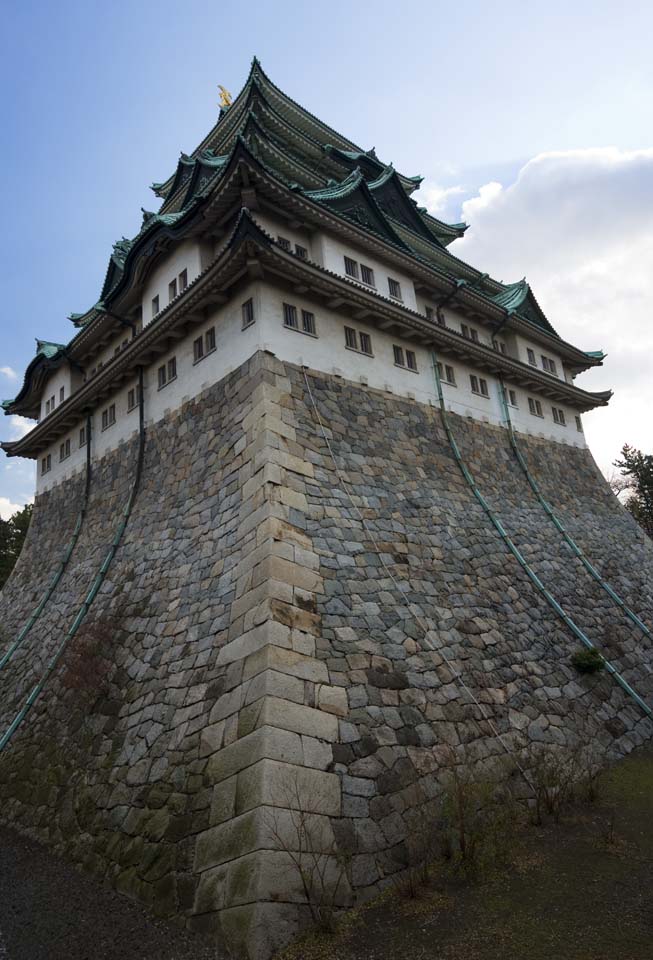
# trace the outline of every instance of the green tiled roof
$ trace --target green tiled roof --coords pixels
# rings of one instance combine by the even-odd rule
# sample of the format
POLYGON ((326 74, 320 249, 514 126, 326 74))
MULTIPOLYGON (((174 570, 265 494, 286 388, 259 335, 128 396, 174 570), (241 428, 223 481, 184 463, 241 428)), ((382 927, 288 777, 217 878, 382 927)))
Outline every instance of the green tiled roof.
POLYGON ((506 285, 502 291, 491 298, 495 303, 504 308, 510 313, 515 311, 523 304, 527 297, 530 290, 529 286, 524 278, 520 281, 506 285))

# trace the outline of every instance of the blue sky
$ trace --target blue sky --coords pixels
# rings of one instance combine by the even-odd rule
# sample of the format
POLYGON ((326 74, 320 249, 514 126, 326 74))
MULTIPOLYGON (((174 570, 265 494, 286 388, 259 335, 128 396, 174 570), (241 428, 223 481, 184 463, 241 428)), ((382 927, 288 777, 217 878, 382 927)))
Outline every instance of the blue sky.
MULTIPOLYGON (((406 173, 425 176, 423 197, 438 214, 455 221, 465 216, 473 226, 457 253, 508 281, 527 275, 560 335, 586 348, 608 347, 611 355, 604 370, 590 375, 589 388, 613 385, 631 394, 629 404, 588 417, 588 434, 599 463, 605 469, 625 439, 652 449, 647 425, 637 419, 637 409, 653 402, 646 350, 632 350, 633 339, 647 338, 651 234, 653 59, 650 55, 653 9, 651 3, 414 2, 408 6, 388 2, 311 4, 287 2, 216 5, 204 2, 34 2, 4 2, 0 62, 5 97, 3 128, 4 223, 0 237, 4 282, 0 375, 0 396, 14 396, 38 337, 63 342, 73 336, 67 313, 84 310, 98 298, 112 242, 139 230, 142 208, 155 209, 158 202, 147 186, 173 172, 180 150, 192 151, 216 119, 218 82, 237 94, 257 53, 271 79, 320 118, 406 173)), ((0 460, 0 512, 27 501, 33 490, 31 467, 0 460)), ((5 417, 0 434, 6 440, 22 428, 5 417)))

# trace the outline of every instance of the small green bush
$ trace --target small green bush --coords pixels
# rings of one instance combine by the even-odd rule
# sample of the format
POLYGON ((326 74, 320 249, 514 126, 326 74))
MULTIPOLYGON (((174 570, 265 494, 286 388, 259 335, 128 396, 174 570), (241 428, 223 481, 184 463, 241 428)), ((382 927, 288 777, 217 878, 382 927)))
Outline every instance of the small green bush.
POLYGON ((589 674, 597 672, 603 669, 605 665, 605 661, 599 652, 595 649, 589 649, 583 648, 575 653, 572 657, 572 664, 580 673, 589 674))

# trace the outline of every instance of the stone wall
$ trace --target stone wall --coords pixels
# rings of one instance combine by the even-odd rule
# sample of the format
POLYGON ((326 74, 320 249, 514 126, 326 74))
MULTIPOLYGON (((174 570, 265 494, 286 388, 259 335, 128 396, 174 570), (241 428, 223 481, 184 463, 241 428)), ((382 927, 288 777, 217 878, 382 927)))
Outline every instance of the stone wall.
MULTIPOLYGON (((465 744, 468 756, 491 761, 503 748, 452 671, 459 672, 508 742, 568 743, 577 735, 599 739, 621 754, 651 736, 651 724, 607 675, 582 680, 570 664, 578 643, 527 578, 476 502, 455 462, 436 409, 309 371, 308 381, 340 471, 334 467, 301 369, 258 353, 247 364, 147 431, 142 484, 119 550, 85 623, 41 698, 0 758, 0 798, 3 817, 49 843, 157 912, 223 938, 252 957, 265 957, 310 918, 301 886, 282 846, 293 846, 293 807, 302 806, 325 850, 351 853, 351 886, 342 887, 343 900, 379 889, 406 861, 406 836, 411 814, 438 791, 442 746, 465 744)), ((503 429, 450 415, 456 438, 482 491, 545 585, 644 697, 653 699, 650 644, 617 610, 564 543, 526 484, 503 429)), ((611 494, 587 452, 532 438, 521 440, 523 453, 571 534, 646 622, 653 620, 653 546, 611 494)), ((93 471, 88 515, 73 557, 47 609, 0 679, 1 723, 8 724, 72 621, 110 544, 132 483, 137 452, 135 439, 103 459, 93 471)), ((24 555, 0 598, 5 648, 34 606, 72 530, 83 486, 83 475, 39 498, 24 555)))

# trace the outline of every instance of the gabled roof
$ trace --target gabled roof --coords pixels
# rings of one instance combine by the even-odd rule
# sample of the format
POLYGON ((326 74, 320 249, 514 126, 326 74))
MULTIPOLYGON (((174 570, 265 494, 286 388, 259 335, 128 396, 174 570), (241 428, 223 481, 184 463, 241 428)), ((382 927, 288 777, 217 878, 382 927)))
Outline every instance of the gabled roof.
POLYGON ((368 184, 370 190, 382 210, 395 219, 404 223, 418 234, 424 236, 432 242, 440 243, 436 236, 427 226, 423 219, 415 202, 407 195, 393 166, 389 164, 376 179, 368 184))
POLYGON ((36 339, 36 353, 25 372, 23 384, 19 392, 14 399, 2 401, 1 405, 5 413, 23 415, 30 417, 37 417, 40 411, 40 392, 48 374, 53 370, 59 367, 65 358, 66 345, 36 339))
MULTIPOLYGON (((219 208, 224 218, 240 200, 242 185, 233 178, 241 162, 252 168, 276 203, 297 204, 300 197, 309 222, 346 232, 357 241, 367 235, 411 270, 411 262, 423 278, 425 267, 436 275, 435 290, 451 287, 465 304, 471 300, 491 316, 512 316, 557 338, 525 280, 504 286, 455 257, 446 247, 466 230, 466 224, 444 224, 410 199, 410 194, 421 183, 421 177, 406 177, 378 158, 374 149, 365 150, 332 129, 274 85, 255 57, 246 83, 230 107, 221 111, 219 120, 197 149, 180 157, 175 173, 163 184, 155 184, 156 191, 164 200, 158 213, 144 211, 141 229, 133 239, 122 238, 113 247, 99 301, 85 313, 69 315, 74 325, 82 330, 71 343, 71 356, 79 358, 91 340, 88 327, 95 331, 107 320, 107 312, 129 288, 132 278, 141 276, 148 257, 175 238, 201 228, 205 217, 219 208), (328 210, 336 219, 325 219, 321 211, 328 210)), ((602 354, 575 352, 575 363, 600 364, 602 354)))
POLYGON ((396 233, 384 215, 370 187, 366 182, 360 169, 356 168, 347 178, 339 183, 333 182, 320 190, 302 190, 303 195, 312 200, 334 209, 340 214, 385 238, 400 247, 405 248, 406 246, 396 233))

